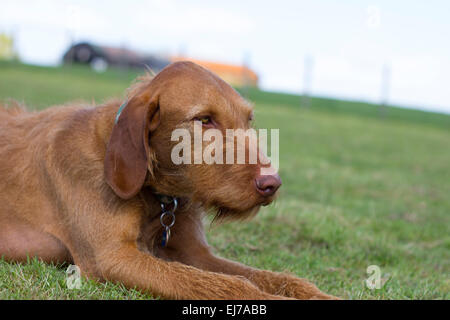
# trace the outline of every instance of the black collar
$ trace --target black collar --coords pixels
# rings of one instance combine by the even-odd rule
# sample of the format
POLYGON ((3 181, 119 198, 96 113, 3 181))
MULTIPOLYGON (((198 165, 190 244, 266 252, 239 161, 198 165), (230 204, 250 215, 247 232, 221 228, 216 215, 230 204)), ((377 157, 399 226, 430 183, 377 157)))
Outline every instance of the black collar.
POLYGON ((175 197, 167 195, 161 194, 160 194, 153 192, 153 194, 158 200, 161 204, 168 205, 173 203, 175 199, 179 202, 179 199, 175 197))

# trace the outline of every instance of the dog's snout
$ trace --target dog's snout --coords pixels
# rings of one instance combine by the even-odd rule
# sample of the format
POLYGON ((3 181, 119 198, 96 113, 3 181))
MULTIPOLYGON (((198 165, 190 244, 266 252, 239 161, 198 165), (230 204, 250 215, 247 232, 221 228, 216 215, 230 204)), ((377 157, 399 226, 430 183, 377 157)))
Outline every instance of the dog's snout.
POLYGON ((270 175, 262 175, 256 178, 255 181, 256 188, 258 192, 262 195, 266 197, 272 196, 278 189, 281 185, 282 183, 281 179, 278 174, 274 173, 276 174, 270 175))

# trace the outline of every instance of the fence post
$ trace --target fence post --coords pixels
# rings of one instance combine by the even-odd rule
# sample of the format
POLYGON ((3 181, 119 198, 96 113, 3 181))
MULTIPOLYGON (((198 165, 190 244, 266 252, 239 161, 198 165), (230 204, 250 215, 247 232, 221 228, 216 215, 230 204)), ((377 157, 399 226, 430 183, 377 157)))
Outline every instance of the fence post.
POLYGON ((388 100, 389 97, 391 72, 390 64, 386 62, 385 62, 382 67, 381 82, 381 93, 379 109, 379 116, 383 118, 386 116, 388 100))
POLYGON ((313 66, 313 59, 310 55, 306 55, 304 59, 303 81, 303 93, 301 99, 301 106, 307 108, 311 107, 311 99, 310 95, 312 78, 313 66))

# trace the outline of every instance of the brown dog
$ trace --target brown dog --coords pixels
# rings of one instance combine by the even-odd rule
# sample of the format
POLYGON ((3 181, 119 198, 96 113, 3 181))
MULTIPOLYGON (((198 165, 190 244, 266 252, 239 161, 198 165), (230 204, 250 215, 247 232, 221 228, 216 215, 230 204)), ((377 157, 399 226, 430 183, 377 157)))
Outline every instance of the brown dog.
POLYGON ((78 265, 84 275, 118 282, 169 299, 279 299, 289 297, 303 299, 332 299, 307 281, 290 275, 255 269, 214 256, 205 239, 202 221, 205 211, 214 210, 221 217, 239 218, 255 213, 260 206, 271 202, 281 182, 277 174, 262 176, 258 173, 261 165, 226 164, 222 165, 188 164, 175 165, 171 160, 171 150, 176 142, 170 140, 174 128, 184 128, 192 131, 194 123, 223 131, 227 128, 249 128, 253 110, 230 86, 206 69, 189 62, 178 62, 167 67, 152 79, 148 78, 131 87, 126 104, 114 101, 98 107, 66 106, 33 113, 16 108, 0 108, 0 256, 13 261, 24 261, 29 256, 35 256, 45 261, 69 262, 78 265), (173 205, 163 195, 174 197, 179 203, 169 239, 160 221, 161 204, 171 209, 173 205), (168 242, 163 247, 162 236, 168 242))

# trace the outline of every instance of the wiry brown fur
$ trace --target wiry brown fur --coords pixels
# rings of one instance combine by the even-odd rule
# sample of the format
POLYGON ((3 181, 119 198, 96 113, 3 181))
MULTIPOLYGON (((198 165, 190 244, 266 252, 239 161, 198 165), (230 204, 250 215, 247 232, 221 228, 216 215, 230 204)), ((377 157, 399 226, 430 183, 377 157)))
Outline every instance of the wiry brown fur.
POLYGON ((260 205, 268 204, 274 197, 264 198, 256 192, 253 183, 259 165, 174 165, 169 159, 171 147, 170 134, 174 128, 192 129, 193 115, 187 116, 196 107, 199 115, 206 113, 214 116, 222 132, 226 128, 248 128, 251 109, 234 90, 212 73, 192 63, 181 62, 169 66, 153 79, 147 78, 134 85, 128 92, 128 104, 116 125, 114 119, 122 101, 113 100, 100 106, 71 105, 49 108, 40 112, 27 112, 18 106, 0 109, 0 255, 10 261, 24 261, 29 256, 36 256, 43 260, 76 263, 86 276, 114 281, 170 299, 332 299, 307 281, 287 274, 259 270, 214 256, 206 242, 202 220, 205 210, 216 210, 221 215, 239 217, 256 212, 260 205), (176 213, 176 221, 167 247, 161 247, 160 204, 154 192, 178 197, 181 203, 176 213))

